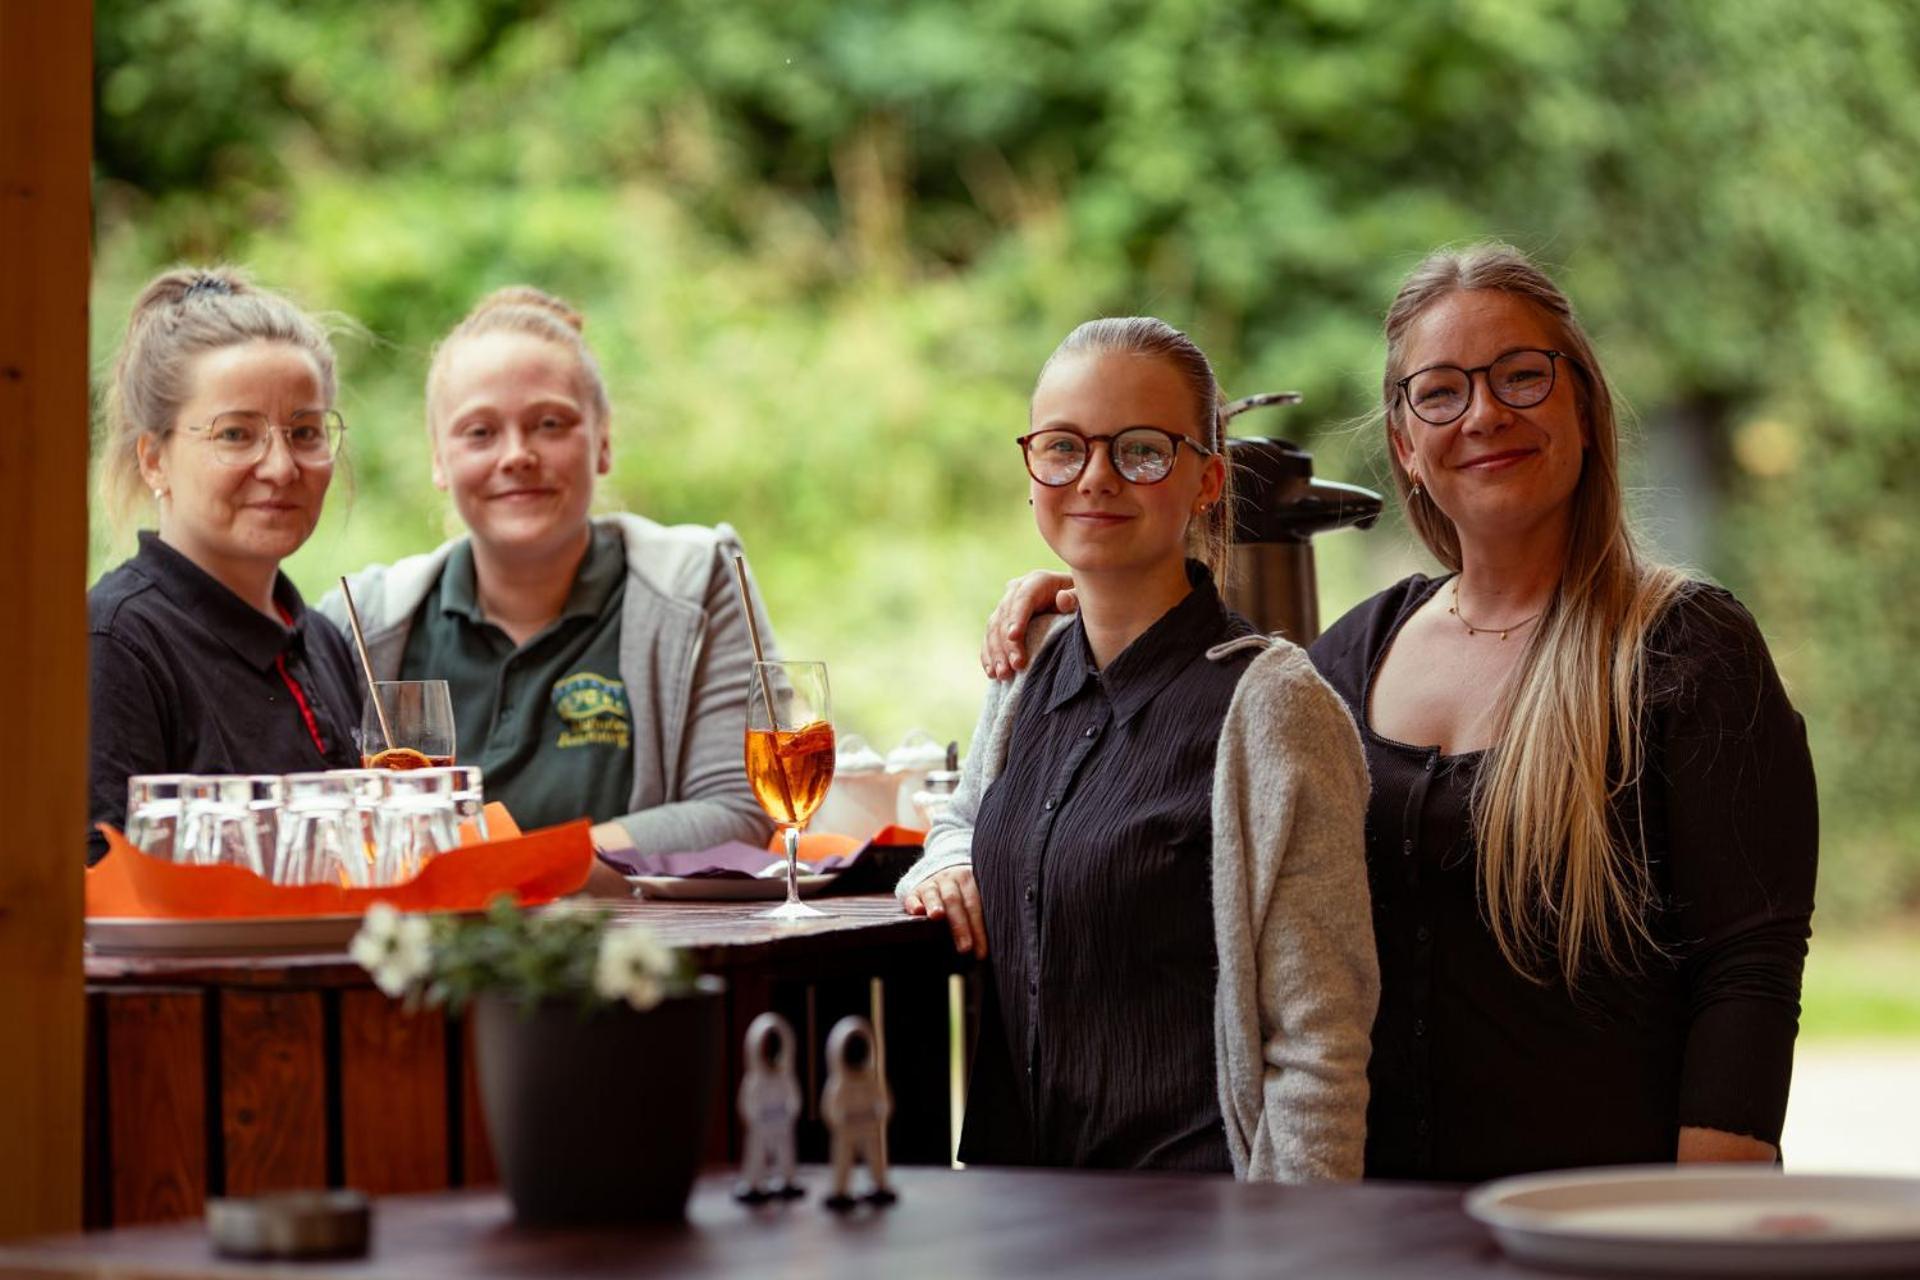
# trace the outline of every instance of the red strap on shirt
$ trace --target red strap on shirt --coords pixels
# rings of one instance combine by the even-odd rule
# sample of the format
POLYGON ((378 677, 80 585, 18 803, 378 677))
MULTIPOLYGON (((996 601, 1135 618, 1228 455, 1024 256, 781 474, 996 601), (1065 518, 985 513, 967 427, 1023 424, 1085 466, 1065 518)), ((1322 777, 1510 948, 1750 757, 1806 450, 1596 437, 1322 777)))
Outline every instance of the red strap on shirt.
MULTIPOLYGON (((327 756, 327 748, 315 716, 301 686, 291 673, 285 662, 285 655, 276 655, 275 664, 276 668, 292 696, 300 712, 310 738, 323 759, 327 756)), ((276 608, 285 624, 291 627, 294 621, 285 608, 276 604, 276 608)))

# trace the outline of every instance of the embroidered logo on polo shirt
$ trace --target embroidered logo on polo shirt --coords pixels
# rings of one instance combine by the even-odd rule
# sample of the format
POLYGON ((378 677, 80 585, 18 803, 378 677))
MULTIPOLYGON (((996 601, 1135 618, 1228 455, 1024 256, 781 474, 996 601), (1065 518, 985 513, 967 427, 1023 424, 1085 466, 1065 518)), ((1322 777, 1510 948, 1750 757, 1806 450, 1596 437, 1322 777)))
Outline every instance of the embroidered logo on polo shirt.
POLYGON ((552 690, 553 705, 564 726, 555 744, 562 749, 596 745, 609 745, 624 750, 630 748, 631 722, 629 703, 623 682, 588 672, 579 672, 556 682, 552 690))

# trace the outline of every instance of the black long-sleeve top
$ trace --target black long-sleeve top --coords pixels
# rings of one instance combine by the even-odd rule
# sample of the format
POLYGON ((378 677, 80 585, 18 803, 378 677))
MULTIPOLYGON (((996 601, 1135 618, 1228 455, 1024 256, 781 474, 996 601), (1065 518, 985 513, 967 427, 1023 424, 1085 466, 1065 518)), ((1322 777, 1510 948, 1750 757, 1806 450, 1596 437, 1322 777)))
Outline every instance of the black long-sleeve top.
POLYGON ((1310 655, 1360 725, 1373 785, 1367 821, 1367 855, 1383 990, 1373 1036, 1366 1169, 1370 1177, 1467 1181, 1545 1168, 1673 1160, 1680 1126, 1719 1129, 1777 1143, 1786 1104, 1817 858, 1817 801, 1804 727, 1785 694, 1755 622, 1729 593, 1690 583, 1650 635, 1646 669, 1642 777, 1616 797, 1616 829, 1635 832, 1658 899, 1649 929, 1661 950, 1633 973, 1586 966, 1575 991, 1556 977, 1531 982, 1505 961, 1479 908, 1470 799, 1484 753, 1455 755, 1387 739, 1371 729, 1367 711, 1373 678, 1401 626, 1446 580, 1415 575, 1359 605, 1316 641, 1310 655))
POLYGON ((971 851, 991 945, 960 1155, 971 1163, 1230 1171, 1232 1166, 1218 1099, 1213 1018, 1216 965, 1211 897, 1212 783, 1218 738, 1238 680, 1252 660, 1251 652, 1210 659, 1206 650, 1252 629, 1224 606, 1204 566, 1188 562, 1193 590, 1106 666, 1097 670, 1077 617, 1037 654, 1015 717, 1005 768, 982 797, 971 851))

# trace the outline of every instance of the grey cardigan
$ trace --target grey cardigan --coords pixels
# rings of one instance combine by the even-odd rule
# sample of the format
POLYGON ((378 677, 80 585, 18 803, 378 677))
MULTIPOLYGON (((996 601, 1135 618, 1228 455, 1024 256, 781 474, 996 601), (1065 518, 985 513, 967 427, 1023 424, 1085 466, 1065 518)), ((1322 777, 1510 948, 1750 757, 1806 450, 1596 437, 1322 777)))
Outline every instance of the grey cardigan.
MULTIPOLYGON (((1220 737, 1212 795, 1211 891, 1217 966, 1214 1019, 1218 1098, 1236 1178, 1263 1181, 1352 1180, 1362 1175, 1371 1029, 1380 992, 1363 845, 1368 776, 1359 736, 1343 703, 1313 668, 1304 650, 1278 637, 1250 636, 1214 647, 1207 656, 1215 660, 1250 647, 1262 648, 1237 685, 1220 737)), ((1016 707, 1027 679, 1024 671, 1011 682, 990 686, 952 808, 932 824, 924 855, 899 883, 898 897, 938 870, 971 865, 972 835, 981 799, 1006 762, 1016 707)), ((1050 614, 1036 620, 1027 637, 1027 653, 1037 655, 1061 619, 1050 614)))
MULTIPOLYGON (((630 697, 634 772, 628 813, 618 819, 641 852, 657 853, 704 849, 732 839, 764 845, 773 827, 751 793, 742 763, 745 704, 753 654, 730 563, 741 544, 730 526, 664 526, 632 514, 615 514, 594 521, 620 529, 625 544, 627 577, 620 622, 619 671, 630 697)), ((365 570, 349 578, 376 678, 396 678, 414 615, 431 590, 458 539, 427 553, 365 570)), ((337 589, 317 606, 344 629, 348 622, 337 589)), ((778 651, 756 597, 757 624, 770 656, 778 651)))

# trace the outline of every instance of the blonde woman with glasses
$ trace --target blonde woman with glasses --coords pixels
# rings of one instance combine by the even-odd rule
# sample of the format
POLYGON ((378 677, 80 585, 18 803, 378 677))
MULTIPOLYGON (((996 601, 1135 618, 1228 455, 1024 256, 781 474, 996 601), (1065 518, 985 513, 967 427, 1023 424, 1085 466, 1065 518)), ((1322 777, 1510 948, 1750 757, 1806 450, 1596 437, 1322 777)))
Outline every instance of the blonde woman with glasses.
POLYGON ((323 327, 281 296, 259 288, 238 270, 173 269, 151 281, 136 300, 112 373, 99 466, 102 501, 122 521, 151 497, 155 528, 141 531, 136 555, 101 577, 88 593, 91 665, 89 861, 106 852, 94 823, 123 823, 128 777, 138 774, 295 772, 358 763, 350 728, 358 723, 362 688, 342 634, 307 606, 279 566, 312 534, 334 473, 344 431, 335 402, 335 356, 323 327))
MULTIPOLYGON (((1815 786, 1806 739, 1754 620, 1730 594, 1649 560, 1635 547, 1622 506, 1612 392, 1566 295, 1517 249, 1488 245, 1430 256, 1405 281, 1388 315, 1382 420, 1394 477, 1410 523, 1446 573, 1414 575, 1355 607, 1312 646, 1313 660, 1358 720, 1373 782, 1366 844, 1383 990, 1370 1067, 1367 1173, 1380 1177, 1466 1181, 1563 1165, 1778 1159, 1818 857, 1815 786)), ((1062 584, 1037 574, 1013 589, 990 630, 988 666, 1020 666, 1005 639, 1025 609, 1050 601, 1062 584)))
POLYGON ((990 689, 952 810, 933 824, 924 855, 896 890, 907 911, 947 921, 957 947, 983 958, 986 979, 960 1155, 970 1163, 1210 1171, 1259 1180, 1354 1179, 1361 1170, 1368 1037, 1377 991, 1360 836, 1367 778, 1351 718, 1298 646, 1260 636, 1224 604, 1214 582, 1227 560, 1232 494, 1220 442, 1226 414, 1209 361, 1188 337, 1155 318, 1093 320, 1070 333, 1040 372, 1021 444, 1038 532, 1071 570, 1082 608, 1074 619, 1038 618, 1030 638, 1037 660, 1017 681, 990 689))

